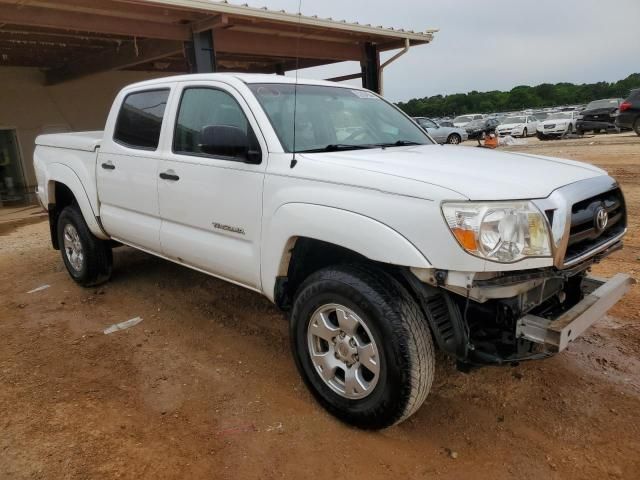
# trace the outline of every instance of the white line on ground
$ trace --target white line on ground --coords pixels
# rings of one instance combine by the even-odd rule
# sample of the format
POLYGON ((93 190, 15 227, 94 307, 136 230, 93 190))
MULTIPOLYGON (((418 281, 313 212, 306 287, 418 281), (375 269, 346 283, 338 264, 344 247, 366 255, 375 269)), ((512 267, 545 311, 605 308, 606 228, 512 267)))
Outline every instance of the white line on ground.
POLYGON ((143 319, 140 317, 136 317, 129 320, 119 323, 112 325, 104 330, 104 334, 110 334, 118 331, 127 329, 132 327, 140 323, 143 319))
POLYGON ((50 285, 46 284, 44 285, 42 285, 27 292, 25 292, 29 294, 41 291, 46 289, 50 287, 50 285))

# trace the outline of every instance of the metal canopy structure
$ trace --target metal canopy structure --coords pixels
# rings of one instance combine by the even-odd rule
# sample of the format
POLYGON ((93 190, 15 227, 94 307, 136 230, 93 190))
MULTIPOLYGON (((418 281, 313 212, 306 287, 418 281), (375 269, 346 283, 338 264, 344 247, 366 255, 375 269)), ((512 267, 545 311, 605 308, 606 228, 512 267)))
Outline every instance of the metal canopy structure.
POLYGON ((434 31, 416 32, 313 17, 207 0, 0 0, 0 66, 20 66, 37 67, 45 70, 47 84, 55 84, 109 70, 138 70, 168 72, 193 72, 234 71, 283 74, 287 71, 345 61, 356 61, 361 63, 361 73, 349 77, 362 77, 364 86, 380 92, 380 53, 432 42, 434 31))

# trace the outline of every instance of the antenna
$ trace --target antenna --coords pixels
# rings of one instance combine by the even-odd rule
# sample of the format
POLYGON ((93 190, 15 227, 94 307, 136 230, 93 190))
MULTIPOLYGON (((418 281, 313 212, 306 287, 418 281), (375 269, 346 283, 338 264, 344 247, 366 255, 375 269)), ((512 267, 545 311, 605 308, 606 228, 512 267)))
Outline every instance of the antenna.
POLYGON ((293 156, 290 165, 291 169, 295 167, 298 162, 296 156, 296 140, 297 106, 298 73, 299 67, 299 52, 301 29, 301 10, 302 0, 298 0, 298 34, 296 38, 296 67, 295 72, 294 95, 293 124, 293 156))

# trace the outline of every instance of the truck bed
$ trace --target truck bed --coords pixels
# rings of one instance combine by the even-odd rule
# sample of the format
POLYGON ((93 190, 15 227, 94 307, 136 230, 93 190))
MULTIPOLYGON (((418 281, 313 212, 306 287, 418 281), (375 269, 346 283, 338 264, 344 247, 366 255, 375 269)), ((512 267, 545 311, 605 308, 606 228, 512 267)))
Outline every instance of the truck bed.
POLYGON ((92 152, 96 150, 102 142, 104 131, 88 131, 86 132, 62 133, 41 135, 36 138, 36 145, 85 151, 92 152))

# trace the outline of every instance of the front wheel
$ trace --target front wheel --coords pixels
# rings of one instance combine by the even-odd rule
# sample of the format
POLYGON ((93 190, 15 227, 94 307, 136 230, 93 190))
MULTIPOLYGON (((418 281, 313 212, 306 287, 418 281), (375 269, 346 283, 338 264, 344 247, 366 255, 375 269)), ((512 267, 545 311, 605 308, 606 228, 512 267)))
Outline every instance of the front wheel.
POLYGON ((70 276, 79 284, 86 287, 94 286, 107 281, 111 277, 112 265, 112 252, 108 242, 96 238, 89 229, 78 207, 74 206, 67 206, 60 214, 57 225, 58 242, 64 263, 70 276))
POLYGON ((446 141, 447 144, 451 144, 456 145, 461 143, 461 136, 457 134, 453 133, 454 134, 450 134, 446 141))
POLYGON ((523 130, 522 138, 524 138, 528 137, 528 131, 526 127, 523 130))
POLYGON ((415 412, 423 403, 430 389, 434 377, 435 361, 434 348, 426 320, 417 304, 400 283, 382 270, 367 266, 350 265, 325 268, 313 274, 302 284, 294 301, 290 327, 292 351, 300 374, 315 397, 329 412, 345 422, 364 429, 382 429, 403 421, 415 412))
POLYGON ((636 119, 633 126, 633 129, 638 136, 640 136, 640 117, 636 119))

